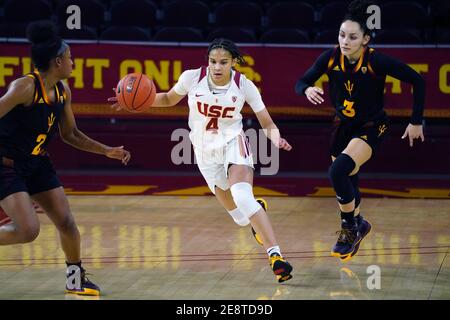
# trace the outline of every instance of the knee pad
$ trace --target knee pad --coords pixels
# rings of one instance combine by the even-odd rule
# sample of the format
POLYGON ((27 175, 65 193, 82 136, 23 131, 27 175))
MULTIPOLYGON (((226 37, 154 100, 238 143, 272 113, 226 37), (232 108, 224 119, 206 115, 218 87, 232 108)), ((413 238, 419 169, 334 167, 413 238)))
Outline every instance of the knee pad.
POLYGON ((233 218, 234 222, 240 226, 246 226, 251 223, 250 222, 249 218, 238 209, 240 208, 237 208, 228 212, 231 216, 233 218))
POLYGON ((356 208, 360 205, 361 199, 361 197, 359 189, 359 175, 357 172, 357 174, 350 176, 349 177, 352 184, 354 190, 355 204, 355 208, 356 208))
POLYGON ((342 177, 343 176, 348 177, 350 174, 354 169, 356 165, 356 164, 352 158, 346 154, 342 153, 333 161, 333 162, 329 168, 329 175, 331 179, 337 178, 338 179, 342 177))
POLYGON ((252 187, 249 183, 245 182, 240 182, 231 186, 230 190, 234 201, 237 207, 241 213, 245 215, 249 218, 254 214, 261 209, 261 205, 255 200, 253 193, 252 187))
POLYGON ((350 180, 349 174, 352 172, 356 165, 353 159, 349 156, 347 154, 341 153, 335 160, 332 164, 329 169, 329 176, 332 184, 337 196, 338 202, 342 204, 346 204, 352 201, 355 197, 354 193, 354 189, 352 184, 350 180))

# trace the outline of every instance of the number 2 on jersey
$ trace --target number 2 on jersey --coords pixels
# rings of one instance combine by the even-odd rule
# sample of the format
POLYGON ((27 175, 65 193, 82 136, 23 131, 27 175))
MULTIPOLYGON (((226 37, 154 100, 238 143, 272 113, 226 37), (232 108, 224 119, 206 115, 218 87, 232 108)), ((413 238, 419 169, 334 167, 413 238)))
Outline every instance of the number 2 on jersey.
POLYGON ((342 110, 342 112, 343 114, 348 117, 354 117, 356 113, 355 109, 353 109, 354 102, 346 100, 344 100, 343 106, 346 108, 342 110))
POLYGON ((33 150, 31 154, 34 155, 39 155, 41 152, 41 146, 45 141, 47 137, 47 135, 45 134, 41 134, 37 137, 36 142, 38 143, 34 149, 33 150))

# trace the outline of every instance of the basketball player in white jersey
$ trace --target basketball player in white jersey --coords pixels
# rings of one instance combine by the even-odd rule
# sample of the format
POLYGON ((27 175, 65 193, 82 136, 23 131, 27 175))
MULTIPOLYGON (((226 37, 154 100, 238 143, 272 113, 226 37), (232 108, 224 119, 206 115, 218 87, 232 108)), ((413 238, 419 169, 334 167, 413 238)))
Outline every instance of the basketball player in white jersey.
MULTIPOLYGON (((251 150, 243 130, 241 110, 246 102, 250 105, 265 133, 276 147, 288 151, 292 148, 286 140, 280 137, 279 131, 268 112, 255 85, 243 75, 233 69, 236 64, 244 62, 243 56, 233 42, 225 39, 216 39, 208 47, 208 66, 183 72, 175 86, 168 93, 157 93, 152 107, 167 107, 174 106, 188 94, 190 138, 193 145, 198 166, 210 189, 238 225, 245 226, 251 224, 253 233, 257 241, 264 246, 269 256, 270 265, 279 283, 291 279, 292 266, 283 258, 265 209, 267 205, 263 199, 256 200, 253 194, 253 160, 251 150)), ((112 107, 118 109, 122 109, 116 102, 112 107)), ((115 97, 108 100, 115 102, 115 97)))

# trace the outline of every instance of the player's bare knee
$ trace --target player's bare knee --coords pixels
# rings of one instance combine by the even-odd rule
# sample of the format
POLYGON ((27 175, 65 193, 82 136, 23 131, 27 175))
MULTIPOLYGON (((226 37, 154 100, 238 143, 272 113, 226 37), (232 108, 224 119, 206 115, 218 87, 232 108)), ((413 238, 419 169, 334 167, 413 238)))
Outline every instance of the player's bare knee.
POLYGON ((40 232, 40 227, 39 223, 30 223, 25 225, 21 226, 16 229, 18 233, 20 243, 26 243, 34 241, 38 236, 40 232))
POLYGON ((59 232, 66 233, 72 233, 77 231, 77 227, 74 219, 71 213, 69 212, 67 213, 66 213, 62 219, 56 223, 55 224, 59 232))

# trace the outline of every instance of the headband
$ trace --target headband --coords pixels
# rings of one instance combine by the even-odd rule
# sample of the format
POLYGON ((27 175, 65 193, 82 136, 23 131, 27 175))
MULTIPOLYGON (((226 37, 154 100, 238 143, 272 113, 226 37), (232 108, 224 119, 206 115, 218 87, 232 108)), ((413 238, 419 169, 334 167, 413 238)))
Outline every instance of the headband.
POLYGON ((61 45, 57 52, 56 56, 59 56, 63 54, 69 46, 64 40, 61 40, 61 45))

